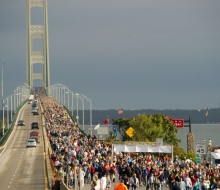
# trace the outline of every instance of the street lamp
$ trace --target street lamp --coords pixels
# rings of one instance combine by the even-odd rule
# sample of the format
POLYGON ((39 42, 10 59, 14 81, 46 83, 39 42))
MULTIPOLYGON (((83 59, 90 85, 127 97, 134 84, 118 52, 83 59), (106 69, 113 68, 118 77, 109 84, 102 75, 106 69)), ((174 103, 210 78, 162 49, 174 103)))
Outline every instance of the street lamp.
POLYGON ((68 93, 72 95, 71 101, 71 105, 72 117, 74 116, 73 111, 74 113, 74 97, 76 97, 76 95, 72 92, 74 91, 70 91, 68 88, 68 93))
POLYGON ((9 129, 9 101, 8 103, 9 98, 10 97, 6 98, 7 102, 6 106, 7 110, 7 129, 9 129))
POLYGON ((10 98, 11 96, 11 122, 12 120, 12 98, 13 96, 11 94, 10 98))
MULTIPOLYGON (((208 140, 207 149, 206 156, 206 160, 208 160, 208 156, 210 156, 210 163, 211 165, 211 159, 212 145, 212 140, 210 139, 208 140), (209 154, 210 152, 210 155, 209 154)), ((203 141, 206 142, 205 138, 203 141)))
POLYGON ((3 78, 4 80, 3 75, 4 73, 3 68, 4 64, 4 60, 3 59, 2 66, 2 108, 3 112, 2 113, 2 119, 3 123, 2 121, 3 125, 2 123, 3 131, 3 136, 4 134, 4 101, 3 96, 4 98, 4 93, 3 88, 4 90, 3 82, 3 78))
POLYGON ((79 126, 79 122, 78 109, 78 98, 79 94, 76 94, 77 104, 77 113, 76 120, 77 118, 77 123, 79 126))
POLYGON ((208 142, 208 148, 207 146, 209 153, 210 151, 210 164, 213 164, 211 163, 212 161, 211 157, 212 147, 212 142, 210 138, 208 142))
MULTIPOLYGON (((83 94, 79 94, 90 103, 90 127, 91 133, 90 131, 91 134, 90 135, 92 136, 92 100, 84 95, 83 94)), ((83 108, 84 106, 84 101, 83 103, 83 108)))
POLYGON ((68 94, 68 104, 67 107, 69 111, 69 89, 67 89, 68 91, 65 93, 68 94))

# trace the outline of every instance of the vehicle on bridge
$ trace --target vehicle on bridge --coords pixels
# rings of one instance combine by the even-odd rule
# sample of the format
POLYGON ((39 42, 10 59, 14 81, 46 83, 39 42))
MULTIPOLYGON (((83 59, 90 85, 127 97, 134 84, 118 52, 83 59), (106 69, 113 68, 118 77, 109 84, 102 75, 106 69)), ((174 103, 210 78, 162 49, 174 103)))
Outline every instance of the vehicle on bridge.
POLYGON ((39 115, 38 111, 34 110, 33 112, 32 110, 33 115, 39 115))
POLYGON ((40 140, 38 136, 32 136, 28 139, 33 139, 37 142, 35 143, 40 143, 40 140))
POLYGON ((34 100, 34 95, 30 95, 28 100, 28 104, 32 104, 34 100))
POLYGON ((34 99, 33 103, 34 103, 38 104, 38 100, 36 99, 34 99))
POLYGON ((25 121, 23 120, 19 120, 18 122, 18 126, 25 126, 25 121))
POLYGON ((32 122, 31 127, 32 129, 36 128, 39 129, 39 123, 37 122, 32 122))
POLYGON ((33 107, 35 108, 32 108, 32 112, 30 113, 36 112, 34 111, 38 111, 37 108, 33 107))
POLYGON ((27 148, 30 147, 35 147, 36 149, 36 140, 34 139, 28 139, 26 146, 27 148))
POLYGON ((40 134, 39 131, 31 131, 30 133, 30 137, 34 136, 38 136, 39 138, 40 134))

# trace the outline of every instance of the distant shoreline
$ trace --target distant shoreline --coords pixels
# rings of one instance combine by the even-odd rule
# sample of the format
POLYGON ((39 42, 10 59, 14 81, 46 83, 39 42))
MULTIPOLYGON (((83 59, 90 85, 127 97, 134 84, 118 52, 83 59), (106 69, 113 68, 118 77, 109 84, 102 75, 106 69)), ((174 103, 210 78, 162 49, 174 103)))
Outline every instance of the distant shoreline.
MULTIPOLYGON (((112 119, 127 118, 137 117, 138 114, 144 114, 149 115, 162 114, 172 117, 170 118, 175 118, 187 120, 191 117, 191 123, 194 124, 216 124, 220 123, 220 108, 215 108, 213 109, 209 109, 208 116, 207 118, 206 115, 206 109, 201 109, 199 112, 198 109, 194 110, 168 109, 163 110, 149 109, 142 109, 134 110, 124 109, 123 114, 119 115, 117 109, 100 110, 96 110, 96 109, 92 110, 92 120, 94 125, 98 124, 99 121, 101 125, 108 116, 110 123, 112 123, 112 119)), ((88 108, 84 110, 84 123, 85 125, 90 124, 90 111, 88 108)), ((79 122, 82 123, 83 113, 83 112, 80 107, 78 111, 79 118, 79 122)), ((76 109, 74 109, 73 114, 73 118, 76 119, 76 109)), ((0 109, 0 120, 2 120, 2 112, 0 109)), ((7 117, 7 110, 5 110, 5 117, 7 117)), ((9 109, 9 115, 11 114, 9 109)), ((68 110, 70 111, 71 114, 72 110, 68 110)))

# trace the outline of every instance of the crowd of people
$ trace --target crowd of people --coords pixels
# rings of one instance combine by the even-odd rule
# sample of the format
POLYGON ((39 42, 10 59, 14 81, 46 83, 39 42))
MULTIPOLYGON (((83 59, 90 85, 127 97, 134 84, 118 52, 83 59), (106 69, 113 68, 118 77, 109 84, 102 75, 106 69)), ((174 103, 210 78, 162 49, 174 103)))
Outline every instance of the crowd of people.
POLYGON ((187 190, 191 189, 195 190, 218 189, 220 186, 220 167, 216 164, 213 168, 208 161, 205 161, 201 164, 197 164, 191 160, 185 158, 181 161, 177 155, 173 161, 168 155, 163 155, 155 156, 148 153, 130 154, 132 153, 114 152, 113 155, 111 146, 102 141, 97 140, 96 136, 85 135, 77 126, 75 122, 71 120, 65 108, 54 100, 48 97, 44 93, 40 93, 39 96, 42 106, 46 124, 46 128, 48 140, 50 143, 50 157, 53 168, 54 176, 53 185, 53 189, 59 189, 59 181, 62 180, 66 183, 69 188, 73 188, 76 186, 82 188, 87 184, 91 184, 91 190, 109 190, 113 185, 116 190, 122 190, 127 189, 136 190, 138 187, 143 186, 151 190, 162 190, 163 188, 167 188, 175 190, 187 190))

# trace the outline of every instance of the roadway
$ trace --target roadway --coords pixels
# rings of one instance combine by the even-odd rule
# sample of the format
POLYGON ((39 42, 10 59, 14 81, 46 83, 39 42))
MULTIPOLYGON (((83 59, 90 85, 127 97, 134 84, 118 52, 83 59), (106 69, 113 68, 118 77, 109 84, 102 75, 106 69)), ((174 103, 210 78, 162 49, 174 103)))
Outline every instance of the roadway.
POLYGON ((32 190, 40 190, 47 189, 46 173, 45 168, 43 142, 42 126, 41 111, 39 105, 39 115, 33 116, 31 112, 32 108, 31 104, 26 104, 21 110, 17 118, 16 124, 14 130, 6 144, 5 149, 1 152, 0 157, 0 161, 1 165, 0 170, 0 182, 1 186, 0 189, 5 190, 5 189, 14 190, 24 189, 27 190, 31 189, 32 190), (26 148, 26 142, 28 138, 31 131, 31 122, 39 122, 40 126, 40 144, 37 144, 37 148, 26 148), (25 120, 25 126, 17 126, 17 120, 25 120))

